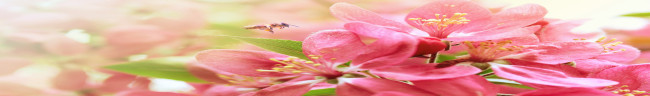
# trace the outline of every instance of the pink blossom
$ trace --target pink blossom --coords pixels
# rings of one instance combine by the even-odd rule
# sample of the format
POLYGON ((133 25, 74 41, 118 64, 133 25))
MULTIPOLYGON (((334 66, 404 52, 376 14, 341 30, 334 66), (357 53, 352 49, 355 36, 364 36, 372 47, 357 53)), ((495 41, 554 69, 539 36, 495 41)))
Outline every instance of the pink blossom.
POLYGON ((351 32, 343 30, 331 30, 314 33, 303 42, 303 51, 310 60, 304 60, 297 58, 275 53, 258 51, 228 50, 223 49, 217 50, 209 50, 201 52, 196 56, 198 61, 208 67, 231 73, 249 76, 278 77, 289 76, 317 76, 323 78, 314 80, 301 80, 288 82, 263 89, 255 93, 248 94, 294 94, 299 91, 306 91, 313 87, 315 83, 322 82, 329 79, 335 79, 350 73, 354 74, 357 69, 366 69, 379 68, 400 63, 413 55, 415 51, 416 45, 415 39, 405 34, 388 34, 381 36, 374 36, 379 40, 367 45, 362 43, 357 35, 351 32), (350 67, 346 69, 339 69, 338 66, 351 60, 350 67), (298 89, 294 88, 285 88, 288 87, 297 87, 298 89), (283 92, 297 91, 290 93, 283 92), (273 90, 283 90, 281 91, 271 91, 273 90), (299 88, 306 88, 305 90, 299 88))
MULTIPOLYGON (((438 1, 435 1, 414 10, 406 16, 406 22, 411 25, 427 33, 432 37, 443 38, 444 40, 459 41, 479 41, 513 37, 526 36, 531 31, 516 30, 541 20, 546 13, 546 11, 542 6, 530 4, 504 10, 494 14, 479 5, 469 1, 459 0, 442 0, 438 1), (477 38, 474 36, 481 36, 481 38, 477 38)), ((382 17, 373 12, 369 11, 347 3, 338 3, 330 7, 332 14, 340 19, 348 21, 359 21, 382 26, 400 32, 409 33, 413 30, 408 26, 395 21, 389 20, 382 17)))
POLYGON ((648 75, 650 68, 650 64, 639 64, 635 65, 630 65, 622 66, 606 69, 602 71, 596 73, 587 77, 607 79, 619 82, 619 84, 602 88, 600 90, 610 91, 614 93, 624 95, 624 94, 643 95, 650 95, 649 90, 650 92, 650 85, 648 85, 650 80, 650 75, 648 75))
POLYGON ((69 69, 64 69, 55 77, 52 80, 53 87, 61 90, 76 91, 89 87, 87 82, 88 76, 83 70, 69 69))

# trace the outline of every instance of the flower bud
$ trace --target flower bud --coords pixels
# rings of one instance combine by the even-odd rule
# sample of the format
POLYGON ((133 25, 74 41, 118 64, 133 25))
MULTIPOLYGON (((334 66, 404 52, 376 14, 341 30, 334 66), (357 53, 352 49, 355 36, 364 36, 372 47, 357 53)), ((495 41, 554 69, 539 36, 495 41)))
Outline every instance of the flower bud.
POLYGON ((428 54, 432 54, 437 53, 437 52, 445 49, 448 45, 443 42, 439 39, 435 37, 418 37, 418 44, 416 54, 415 52, 414 56, 419 56, 428 54))

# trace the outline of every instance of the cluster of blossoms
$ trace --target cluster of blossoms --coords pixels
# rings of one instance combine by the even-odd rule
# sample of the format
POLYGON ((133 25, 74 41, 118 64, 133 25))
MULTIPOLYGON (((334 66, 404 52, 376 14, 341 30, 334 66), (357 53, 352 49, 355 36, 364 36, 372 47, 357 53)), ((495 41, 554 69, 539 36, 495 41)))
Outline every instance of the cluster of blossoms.
MULTIPOLYGON (((158 47, 185 45, 190 45, 178 51, 169 52, 173 55, 184 54, 188 51, 192 51, 196 44, 179 42, 191 32, 200 29, 206 25, 205 15, 200 8, 201 5, 192 2, 182 1, 154 2, 155 0, 128 1, 120 0, 69 0, 53 1, 31 0, 2 0, 0 4, 0 62, 0 96, 70 96, 76 94, 86 96, 93 96, 105 94, 126 93, 133 91, 149 90, 149 83, 151 82, 148 78, 106 70, 99 67, 120 62, 127 62, 129 56, 139 54, 146 54, 158 47), (17 75, 13 73, 27 66, 53 65, 58 72, 49 73, 49 70, 41 71, 37 74, 28 74, 28 76, 17 75), (99 82, 94 77, 98 74, 108 75, 99 82)), ((148 54, 149 57, 167 56, 170 54, 148 54)))
POLYGON ((493 96, 498 95, 543 96, 559 95, 564 96, 615 96, 619 95, 632 96, 650 95, 649 78, 650 64, 631 64, 640 54, 640 50, 604 36, 604 32, 576 33, 571 30, 585 22, 577 20, 562 20, 544 19, 547 10, 539 5, 529 4, 493 12, 470 1, 458 0, 440 0, 425 5, 410 12, 404 20, 408 25, 384 18, 375 13, 347 3, 336 3, 329 8, 334 16, 346 22, 343 29, 325 30, 314 33, 305 39, 302 44, 302 49, 305 56, 295 57, 277 53, 260 51, 217 49, 202 51, 196 57, 197 62, 190 64, 188 68, 194 75, 214 84, 194 84, 198 94, 209 96, 300 96, 311 90, 330 88, 336 88, 335 95, 344 96, 493 96), (440 60, 440 55, 455 56, 450 60, 440 60), (513 83, 494 83, 494 80, 507 80, 513 83), (513 84, 520 87, 509 86, 513 84))

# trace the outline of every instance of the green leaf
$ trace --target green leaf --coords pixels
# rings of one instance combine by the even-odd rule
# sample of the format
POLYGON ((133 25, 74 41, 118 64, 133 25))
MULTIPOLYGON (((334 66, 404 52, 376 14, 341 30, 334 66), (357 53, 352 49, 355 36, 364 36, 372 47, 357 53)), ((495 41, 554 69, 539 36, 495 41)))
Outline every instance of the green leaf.
POLYGON ((622 16, 633 17, 650 17, 650 12, 642 12, 640 13, 631 13, 622 15, 622 16))
POLYGON ((504 79, 501 78, 496 76, 497 75, 490 75, 490 77, 486 77, 486 81, 487 80, 492 83, 495 84, 508 86, 513 87, 527 89, 534 89, 534 88, 527 86, 524 85, 515 81, 504 79))
POLYGON ((267 50, 287 55, 297 57, 303 59, 309 59, 303 54, 302 47, 302 42, 300 41, 287 40, 277 39, 254 38, 246 37, 228 36, 224 36, 222 37, 227 37, 243 41, 249 43, 267 50))
POLYGON ((302 96, 335 96, 336 94, 335 90, 337 89, 334 88, 328 88, 324 89, 321 89, 311 90, 302 96))
POLYGON ((438 63, 450 60, 456 59, 456 57, 452 55, 445 55, 439 54, 436 56, 435 63, 438 63))
POLYGON ((124 63, 115 65, 105 66, 104 68, 135 75, 148 77, 161 78, 176 80, 189 82, 200 83, 207 83, 207 81, 204 81, 198 78, 193 75, 186 69, 185 64, 194 58, 188 57, 165 57, 163 58, 157 58, 138 61, 124 63))
POLYGON ((481 76, 493 73, 493 71, 491 68, 489 69, 481 71, 483 72, 477 73, 477 75, 481 75, 481 76))

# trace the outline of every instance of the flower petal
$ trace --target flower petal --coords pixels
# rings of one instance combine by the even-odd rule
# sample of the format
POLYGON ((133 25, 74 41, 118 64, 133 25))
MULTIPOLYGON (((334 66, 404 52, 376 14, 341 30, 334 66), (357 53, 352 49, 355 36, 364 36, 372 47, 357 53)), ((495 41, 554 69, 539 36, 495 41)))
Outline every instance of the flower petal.
POLYGON ((364 43, 360 40, 358 36, 351 32, 344 30, 331 30, 327 31, 321 31, 313 34, 305 39, 303 43, 303 52, 308 55, 323 56, 319 59, 315 59, 312 61, 321 61, 318 63, 329 64, 328 66, 333 68, 341 64, 343 64, 355 58, 360 54, 364 52, 362 49, 366 49, 364 43))
POLYGON ((600 44, 592 42, 552 42, 554 43, 550 43, 544 44, 529 48, 527 49, 537 50, 541 50, 541 52, 535 53, 533 58, 520 58, 523 60, 531 61, 540 63, 549 64, 555 64, 564 63, 576 60, 582 59, 593 58, 591 57, 597 56, 601 53, 603 49, 600 45, 600 44))
MULTIPOLYGON (((440 1, 435 1, 427 4, 421 7, 415 9, 408 14, 405 19, 407 23, 413 26, 422 30, 424 26, 419 25, 414 21, 408 19, 412 18, 433 19, 437 18, 435 14, 439 14, 439 16, 445 15, 449 17, 453 16, 455 12, 456 13, 468 13, 464 18, 471 20, 470 22, 460 27, 467 28, 471 28, 476 26, 480 26, 490 19, 491 14, 489 10, 480 6, 480 5, 474 3, 470 1, 464 0, 438 0, 440 1)), ((454 31, 460 28, 456 28, 448 27, 452 29, 444 31, 454 31)), ((427 33, 432 34, 432 31, 427 33)))
POLYGON ((436 68, 434 64, 411 64, 413 65, 399 66, 394 66, 376 69, 372 70, 371 72, 376 75, 383 77, 400 80, 424 80, 443 79, 461 77, 475 74, 481 72, 481 70, 477 68, 472 66, 460 65, 453 66, 442 68, 436 68))
POLYGON ((408 94, 416 96, 430 96, 435 95, 435 94, 407 84, 401 82, 384 79, 370 78, 339 78, 339 86, 337 86, 336 91, 337 95, 340 96, 369 96, 380 93, 384 94, 386 94, 381 92, 399 92, 408 94))
POLYGON ((626 89, 634 90, 649 91, 650 91, 650 64, 639 64, 637 65, 631 65, 616 67, 608 69, 602 71, 589 76, 589 77, 607 79, 617 81, 620 83, 617 86, 627 85, 626 89))
POLYGON ((82 70, 74 70, 72 69, 68 70, 64 69, 55 77, 52 80, 53 87, 58 89, 72 91, 77 91, 87 87, 88 83, 85 81, 88 79, 88 75, 82 70))
POLYGON ((503 10, 495 14, 493 14, 490 24, 494 24, 492 25, 487 25, 485 29, 489 28, 494 29, 508 29, 519 28, 533 24, 544 19, 542 18, 546 15, 547 11, 544 7, 536 4, 525 4, 527 5, 523 5, 503 10))
POLYGON ((399 92, 389 91, 387 92, 381 92, 371 95, 374 96, 414 96, 416 95, 412 95, 405 93, 399 92))
POLYGON ((418 40, 410 35, 401 33, 394 33, 385 36, 374 42, 369 45, 368 46, 364 54, 359 55, 358 57, 353 60, 351 64, 360 68, 369 69, 374 68, 385 67, 391 65, 398 64, 402 62, 410 57, 414 55, 414 54, 417 49, 418 40))
POLYGON ((229 82, 225 80, 224 80, 217 75, 218 73, 207 68, 210 68, 206 66, 201 64, 195 63, 191 63, 187 65, 187 68, 190 73, 200 79, 208 81, 212 83, 221 84, 228 84, 229 82))
POLYGON ((454 78, 443 79, 433 80, 427 80, 411 81, 415 86, 426 90, 430 92, 434 92, 442 96, 496 96, 499 88, 482 77, 475 75, 470 75, 462 77, 454 78))
POLYGON ((534 62, 520 60, 512 59, 507 59, 508 62, 512 65, 522 66, 539 68, 557 71, 561 72, 571 77, 585 77, 588 75, 584 72, 579 70, 579 68, 574 67, 570 65, 564 64, 554 64, 556 65, 538 63, 534 62))
POLYGON ((412 28, 406 25, 399 22, 390 20, 382 17, 378 15, 379 14, 364 9, 354 5, 346 3, 337 3, 333 5, 330 8, 331 13, 336 17, 342 20, 348 21, 359 21, 373 24, 380 25, 386 27, 391 28, 397 31, 402 32, 409 33, 412 29, 412 28))
POLYGON ((545 26, 545 30, 539 32, 538 35, 541 41, 544 42, 565 42, 576 41, 573 39, 587 39, 587 40, 600 38, 598 37, 601 36, 605 35, 604 31, 600 30, 573 30, 577 27, 583 24, 585 20, 568 20, 564 21, 556 21, 549 24, 545 26))
POLYGON ((193 96, 193 95, 177 93, 167 92, 158 92, 143 90, 137 90, 132 91, 126 91, 115 94, 115 96, 193 96))
POLYGON ((270 58, 285 58, 289 56, 276 53, 259 51, 234 50, 224 49, 215 49, 213 50, 208 50, 200 52, 197 54, 196 58, 199 63, 215 69, 231 73, 243 75, 260 77, 277 76, 286 76, 290 74, 275 72, 262 72, 256 70, 258 69, 269 70, 275 66, 278 62, 271 61, 270 58))
POLYGON ((640 50, 632 46, 626 45, 619 45, 615 46, 608 47, 614 49, 609 51, 616 51, 602 54, 593 58, 594 59, 604 60, 609 61, 620 63, 627 63, 632 61, 640 56, 640 50))
POLYGON ((620 96, 607 91, 604 91, 592 88, 587 88, 573 87, 571 88, 552 88, 540 89, 526 92, 515 95, 516 96, 620 96))
POLYGON ((395 31, 380 27, 380 26, 367 23, 363 22, 349 22, 344 25, 345 29, 355 33, 358 35, 363 36, 374 38, 380 38, 391 34, 395 32, 395 31))
POLYGON ((613 62, 603 60, 593 59, 582 59, 584 60, 579 60, 573 61, 577 64, 576 65, 575 67, 580 71, 584 73, 596 73, 604 70, 607 69, 619 66, 621 66, 624 64, 621 64, 613 62))
POLYGON ((102 91, 100 92, 114 93, 126 90, 133 89, 131 88, 138 89, 148 89, 148 85, 150 81, 147 80, 149 79, 144 78, 140 78, 136 76, 127 74, 123 74, 119 73, 121 74, 115 74, 112 76, 111 76, 102 82, 102 85, 99 86, 98 90, 102 91), (142 79, 146 79, 144 81, 144 83, 142 79))
POLYGON ((52 95, 50 94, 46 94, 46 92, 45 91, 30 87, 23 85, 22 85, 19 83, 12 82, 0 81, 0 96, 37 96, 52 95))
POLYGON ((216 85, 208 89, 203 92, 201 96, 236 96, 241 94, 243 94, 236 89, 239 87, 234 86, 216 85))
POLYGON ((257 96, 301 96, 307 92, 312 88, 315 83, 319 83, 312 80, 310 80, 308 81, 286 82, 281 84, 274 85, 263 89, 259 91, 252 93, 246 94, 244 95, 257 96))
POLYGON ((489 62, 489 63, 497 76, 516 81, 528 86, 535 88, 544 88, 567 87, 582 87, 593 88, 609 86, 618 84, 617 82, 609 80, 592 78, 580 78, 570 77, 563 73, 557 71, 539 68, 522 66, 514 65, 505 65, 489 62))
MULTIPOLYGON (((481 31, 470 33, 461 33, 457 32, 451 34, 446 38, 443 40, 454 41, 478 41, 493 40, 509 38, 521 38, 525 37, 529 39, 531 39, 531 37, 527 37, 532 35, 538 30, 539 30, 540 26, 531 26, 529 27, 525 27, 516 29, 500 30, 489 30, 481 31)), ((529 42, 539 42, 537 41, 526 41, 529 42)))

